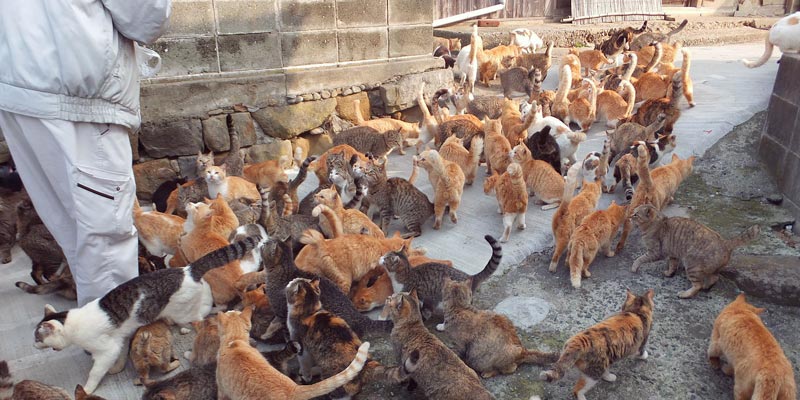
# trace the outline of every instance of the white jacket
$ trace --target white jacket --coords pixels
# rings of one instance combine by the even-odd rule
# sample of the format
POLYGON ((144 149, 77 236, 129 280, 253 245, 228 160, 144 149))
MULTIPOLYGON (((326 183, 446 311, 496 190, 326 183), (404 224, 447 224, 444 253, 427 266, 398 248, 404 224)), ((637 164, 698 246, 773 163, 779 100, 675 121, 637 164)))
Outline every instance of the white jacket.
POLYGON ((113 123, 136 129, 140 123, 139 86, 139 71, 135 59, 133 41, 150 43, 160 35, 168 20, 170 12, 170 0, 0 0, 0 109, 37 118, 102 123, 113 123))

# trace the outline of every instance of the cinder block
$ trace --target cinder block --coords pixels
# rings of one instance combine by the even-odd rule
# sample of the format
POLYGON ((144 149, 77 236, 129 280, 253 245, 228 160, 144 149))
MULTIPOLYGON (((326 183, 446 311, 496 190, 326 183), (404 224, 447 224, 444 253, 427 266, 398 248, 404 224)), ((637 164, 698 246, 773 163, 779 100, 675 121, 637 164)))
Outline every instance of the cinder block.
POLYGON ((336 63, 338 56, 336 45, 336 35, 329 31, 319 31, 315 32, 303 32, 281 33, 281 50, 283 65, 284 67, 323 63, 336 63))
POLYGON ((766 166, 768 171, 776 178, 779 187, 784 167, 783 163, 786 156, 786 151, 784 147, 767 135, 762 135, 759 146, 759 156, 766 166))
POLYGON ((214 14, 211 0, 173 0, 168 29, 162 37, 181 37, 197 35, 209 35, 214 33, 214 14))
POLYGON ((280 18, 281 22, 280 26, 281 32, 289 32, 313 30, 328 29, 333 29, 336 25, 334 0, 280 0, 279 6, 280 18))
POLYGON ((781 56, 778 73, 776 77, 773 93, 795 105, 800 107, 800 79, 796 79, 800 74, 800 55, 796 54, 786 53, 781 56))
POLYGON ((389 27, 389 58, 408 56, 421 55, 430 53, 433 35, 433 30, 431 25, 418 25, 414 26, 389 27))
POLYGON ((388 16, 390 25, 420 24, 425 23, 430 24, 433 20, 433 0, 388 0, 389 10, 388 16))
POLYGON ((342 28, 365 27, 374 26, 387 26, 387 2, 384 0, 336 0, 337 27, 342 28))
POLYGON ((791 139, 797 118, 798 111, 798 107, 790 103, 786 100, 773 94, 771 97, 768 109, 766 130, 769 135, 778 142, 788 147, 791 143, 791 139))
POLYGON ((215 0, 215 4, 218 21, 218 33, 222 34, 241 33, 277 32, 276 0, 215 0))
POLYGON ((366 28, 341 30, 337 31, 338 41, 339 62, 379 59, 384 59, 388 57, 388 32, 385 26, 380 28, 366 28))
POLYGON ((196 37, 194 38, 173 38, 159 39, 152 47, 155 51, 159 53, 162 59, 162 66, 157 76, 161 77, 193 74, 213 72, 218 72, 216 46, 213 37, 196 37))
POLYGON ((254 33, 252 34, 222 35, 218 36, 218 49, 219 53, 221 70, 226 71, 281 68, 279 33, 254 33))

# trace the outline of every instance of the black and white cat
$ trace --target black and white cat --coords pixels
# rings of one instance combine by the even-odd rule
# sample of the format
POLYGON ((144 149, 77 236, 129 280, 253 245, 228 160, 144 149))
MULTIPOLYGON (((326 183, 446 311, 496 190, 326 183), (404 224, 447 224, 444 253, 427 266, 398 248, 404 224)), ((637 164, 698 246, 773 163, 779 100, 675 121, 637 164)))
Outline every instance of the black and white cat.
POLYGON ((110 291, 106 295, 79 308, 58 312, 49 304, 45 306, 45 316, 35 329, 35 347, 42 349, 49 348, 61 350, 73 344, 91 353, 94 363, 85 386, 86 393, 93 392, 107 372, 116 373, 121 371, 125 366, 128 345, 130 338, 138 328, 160 319, 179 325, 201 320, 212 310, 213 300, 210 286, 202 277, 207 271, 227 264, 231 261, 242 257, 256 247, 263 246, 267 239, 255 235, 212 252, 183 268, 164 269, 133 278, 110 291))

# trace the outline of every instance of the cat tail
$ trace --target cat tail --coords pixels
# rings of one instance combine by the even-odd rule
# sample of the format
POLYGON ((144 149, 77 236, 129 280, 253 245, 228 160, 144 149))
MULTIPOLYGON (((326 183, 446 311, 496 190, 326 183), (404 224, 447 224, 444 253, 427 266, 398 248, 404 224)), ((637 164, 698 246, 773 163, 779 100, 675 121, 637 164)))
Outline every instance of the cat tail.
POLYGON ((484 238, 489 243, 492 248, 492 256, 482 271, 471 277, 472 281, 471 286, 472 291, 474 292, 480 284, 491 276, 497 269, 502 259, 503 254, 501 245, 495 238, 490 235, 485 235, 484 238))
POLYGON ((7 361, 3 360, 4 361, 0 361, 0 398, 5 399, 9 399, 12 394, 13 385, 13 379, 8 366, 7 361))
POLYGON ((312 385, 298 385, 290 399, 293 400, 306 400, 321 396, 326 394, 349 382, 357 376, 364 366, 368 359, 368 351, 370 346, 370 342, 364 342, 359 348, 357 355, 348 367, 343 371, 331 377, 312 385))
POLYGON ((759 67, 763 65, 768 61, 772 54, 774 45, 770 41, 769 34, 766 35, 765 42, 765 48, 764 52, 760 58, 754 62, 750 61, 746 59, 742 59, 743 64, 749 68, 754 68, 759 67))
POLYGON ((544 352, 536 350, 530 349, 524 349, 517 358, 516 363, 527 363, 539 365, 551 364, 557 361, 560 356, 560 352, 544 352))
POLYGON ((582 131, 573 131, 568 133, 567 132, 566 136, 571 143, 575 145, 581 143, 586 140, 586 133, 582 131))
POLYGON ((546 371, 542 371, 539 376, 540 380, 551 382, 560 380, 565 374, 576 362, 583 354, 583 352, 579 345, 574 345, 568 342, 559 358, 552 367, 552 369, 546 371))
POLYGON ((470 147, 469 153, 470 157, 471 165, 479 165, 481 154, 483 153, 484 145, 484 139, 479 136, 474 136, 471 142, 470 147))
POLYGON ((251 236, 242 240, 213 251, 209 253, 187 266, 189 269, 192 277, 195 281, 199 281, 209 270, 226 265, 232 261, 240 259, 254 249, 263 246, 268 239, 257 236, 251 236))
POLYGON ((362 183, 362 179, 356 179, 355 183, 356 185, 356 191, 354 195, 348 203, 344 205, 344 209, 352 209, 357 207, 362 200, 365 194, 366 187, 362 183))
POLYGON ((144 212, 143 211, 140 206, 138 199, 139 198, 134 197, 133 212, 133 216, 136 217, 142 214, 144 212))
POLYGON ((311 245, 317 244, 325 239, 323 235, 319 231, 312 229, 306 229, 302 234, 299 240, 302 244, 311 245))
POLYGON ((756 239, 760 234, 760 227, 757 225, 753 225, 745 231, 739 235, 731 239, 726 241, 727 248, 731 250, 744 245, 756 239))
POLYGON ((582 240, 578 238, 575 238, 570 241, 569 248, 570 249, 568 257, 569 262, 571 285, 576 289, 581 287, 582 272, 584 268, 584 244, 582 240))
POLYGON ((562 198, 559 208, 568 206, 574 196, 574 193, 577 187, 577 176, 580 171, 580 164, 576 162, 575 166, 571 167, 568 171, 564 188, 564 192, 562 198))
POLYGON ((684 19, 678 27, 668 33, 667 34, 668 37, 670 37, 680 32, 686 27, 688 23, 688 19, 684 19))
POLYGON ((308 156, 302 163, 299 168, 297 176, 290 182, 289 187, 289 191, 295 190, 305 181, 310 164, 315 160, 316 160, 316 156, 308 156))
POLYGON ((365 121, 361 112, 360 102, 361 101, 357 99, 353 101, 354 111, 355 113, 356 125, 362 125, 365 121))
MULTIPOLYGON (((783 377, 763 373, 756 377, 752 394, 751 399, 767 399, 772 400, 789 399, 790 397, 781 397, 781 390, 784 379, 783 377)), ((794 398, 794 395, 790 398, 794 398)))
POLYGON ((321 213, 327 220, 331 228, 332 238, 337 238, 343 235, 343 229, 341 220, 337 214, 329 207, 323 204, 318 204, 312 211, 312 217, 319 217, 321 213))
MULTIPOLYGON (((643 142, 636 147, 637 156, 636 159, 636 171, 641 183, 652 187, 653 183, 650 172, 649 166, 650 158, 649 151, 646 146, 648 145, 643 142)), ((631 176, 633 171, 631 171, 631 176)))

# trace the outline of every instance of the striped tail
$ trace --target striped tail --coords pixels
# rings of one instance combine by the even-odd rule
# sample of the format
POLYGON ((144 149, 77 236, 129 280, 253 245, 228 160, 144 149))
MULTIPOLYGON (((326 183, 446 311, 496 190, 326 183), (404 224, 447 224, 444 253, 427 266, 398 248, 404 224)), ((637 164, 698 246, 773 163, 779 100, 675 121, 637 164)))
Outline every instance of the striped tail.
POLYGON ((307 176, 307 172, 310 164, 315 160, 316 160, 316 156, 308 156, 303 162, 300 166, 297 176, 290 182, 289 187, 289 191, 296 190, 305 180, 307 176))
POLYGON ((4 361, 0 361, 0 398, 4 399, 9 398, 12 394, 13 384, 13 380, 8 366, 7 361, 3 360, 4 361))
POLYGON ((365 120, 361 111, 361 107, 360 100, 357 99, 353 101, 354 111, 355 113, 356 125, 362 125, 365 121, 365 120))
POLYGON ((207 272, 212 269, 223 266, 234 260, 240 259, 257 247, 263 246, 267 239, 259 236, 252 236, 211 252, 192 263, 187 267, 190 271, 191 275, 194 280, 199 282, 205 274, 207 272))
POLYGON ((536 350, 529 349, 525 349, 521 353, 517 359, 517 363, 528 363, 532 364, 541 365, 550 364, 555 362, 559 359, 560 353, 556 352, 544 352, 536 350))
POLYGON ((364 342, 359 348, 357 355, 348 367, 343 371, 331 377, 312 385, 301 385, 297 387, 290 399, 295 400, 305 400, 324 395, 349 382, 357 376, 364 366, 368 359, 368 351, 370 346, 370 342, 364 342))
POLYGON ((482 271, 477 274, 472 276, 472 291, 474 292, 480 284, 491 276, 497 269, 502 259, 502 246, 495 238, 490 235, 486 235, 484 238, 489 243, 492 248, 492 256, 482 271))
POLYGON ((365 194, 365 190, 367 187, 363 184, 364 178, 357 178, 355 181, 356 187, 356 191, 353 197, 348 203, 344 205, 344 209, 350 209, 355 208, 359 205, 363 198, 365 194))
POLYGON ((726 242, 728 248, 731 250, 744 245, 754 240, 759 236, 760 232, 760 227, 757 225, 753 225, 745 231, 736 237, 731 239, 726 242))
POLYGON ((565 374, 575 363, 578 360, 582 353, 577 349, 569 347, 565 347, 564 351, 551 370, 542 371, 539 376, 540 380, 550 382, 559 381, 565 374))

